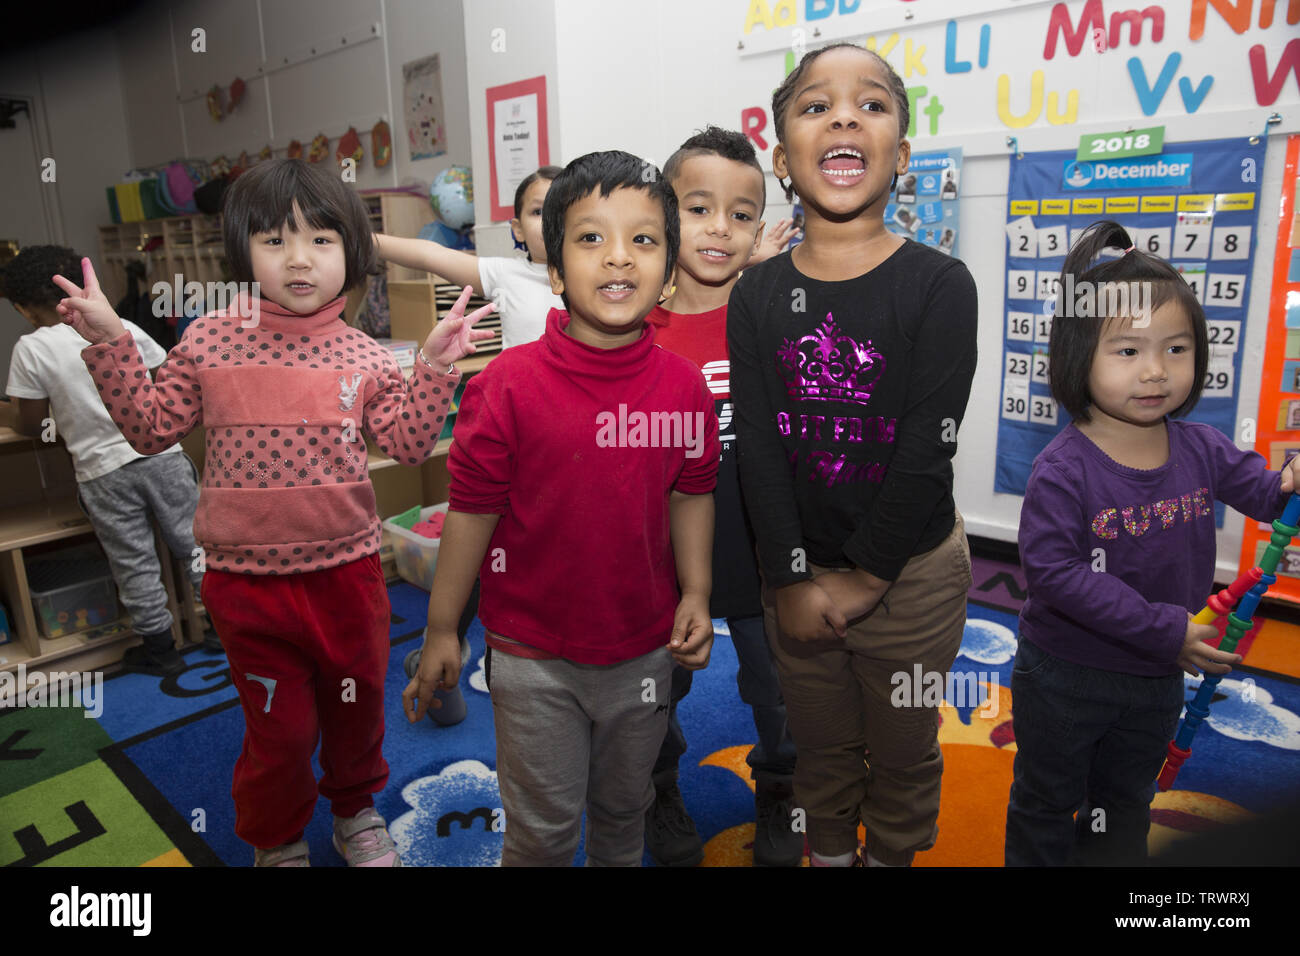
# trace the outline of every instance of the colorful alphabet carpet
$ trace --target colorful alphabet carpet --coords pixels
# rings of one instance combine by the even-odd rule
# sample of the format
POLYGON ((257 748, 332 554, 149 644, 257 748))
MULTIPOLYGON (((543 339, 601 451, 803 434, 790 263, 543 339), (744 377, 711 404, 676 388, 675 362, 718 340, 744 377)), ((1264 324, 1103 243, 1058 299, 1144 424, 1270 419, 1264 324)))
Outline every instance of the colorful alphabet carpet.
MULTIPOLYGON (((186 654, 186 671, 167 680, 120 672, 105 679, 101 715, 95 720, 71 708, 17 708, 0 711, 0 864, 11 866, 248 866, 253 852, 235 836, 230 784, 244 722, 224 657, 193 649, 186 654)), ((461 676, 469 714, 462 724, 443 728, 426 719, 413 726, 401 716, 402 660, 422 639, 428 594, 403 582, 389 587, 393 607, 385 751, 392 777, 376 802, 409 866, 492 866, 501 853, 492 712, 483 674, 483 631, 477 620, 469 635, 474 657, 461 676)), ((1300 625, 1265 618, 1243 644, 1246 664, 1225 681, 1174 790, 1155 797, 1150 843, 1154 851, 1183 836, 1251 818, 1300 785, 1300 625)), ((920 866, 1000 866, 1014 749, 1010 676, 1024 582, 1017 566, 977 558, 964 641, 940 708, 945 765, 938 844, 915 861, 920 866)), ((718 621, 712 660, 679 708, 690 747, 681 763, 681 791, 705 844, 705 866, 750 866, 754 807, 745 757, 754 740, 753 721, 736 692, 737 660, 723 621, 718 621)), ((306 836, 315 866, 343 865, 330 844, 331 814, 322 800, 306 836)))

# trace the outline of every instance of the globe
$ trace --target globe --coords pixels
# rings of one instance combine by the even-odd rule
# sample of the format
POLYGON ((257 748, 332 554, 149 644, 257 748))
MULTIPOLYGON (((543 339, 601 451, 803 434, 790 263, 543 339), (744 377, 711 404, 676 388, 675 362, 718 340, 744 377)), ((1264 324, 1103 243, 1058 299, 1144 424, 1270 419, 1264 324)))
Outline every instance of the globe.
POLYGON ((463 229, 474 222, 472 175, 469 168, 464 166, 452 166, 436 175, 430 187, 430 201, 435 211, 444 224, 458 231, 463 229))

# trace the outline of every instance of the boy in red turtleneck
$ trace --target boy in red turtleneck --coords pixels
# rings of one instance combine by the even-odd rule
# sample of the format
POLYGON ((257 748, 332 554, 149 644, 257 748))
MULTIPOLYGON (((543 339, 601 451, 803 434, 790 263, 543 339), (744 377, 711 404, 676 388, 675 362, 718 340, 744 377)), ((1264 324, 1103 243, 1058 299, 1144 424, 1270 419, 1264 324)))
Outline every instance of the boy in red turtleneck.
POLYGON ((497 775, 506 818, 502 865, 570 865, 585 808, 588 865, 640 865, 645 814, 653 798, 651 771, 666 729, 672 662, 697 670, 707 664, 713 636, 709 612, 713 500, 719 450, 712 398, 695 363, 657 347, 646 317, 670 283, 678 247, 678 215, 673 191, 652 166, 626 153, 613 151, 580 156, 552 183, 542 214, 552 287, 569 311, 550 310, 543 339, 504 352, 466 387, 449 459, 450 501, 430 602, 429 623, 420 670, 403 694, 409 720, 419 720, 436 688, 455 686, 461 664, 456 622, 477 574, 481 579, 480 616, 487 632, 489 681, 497 735, 497 775))
POLYGON ((207 562, 202 597, 228 655, 247 727, 233 779, 237 835, 254 846, 257 866, 307 866, 306 828, 319 794, 310 762, 319 736, 323 773, 319 793, 333 802, 335 846, 351 866, 396 866, 401 860, 371 797, 386 784, 388 769, 383 757, 383 685, 388 654, 389 604, 378 557, 379 525, 366 462, 365 432, 392 458, 416 466, 431 453, 460 374, 451 365, 491 333, 471 329, 490 306, 463 317, 468 288, 450 315, 431 332, 408 382, 387 350, 342 322, 343 292, 376 268, 370 227, 362 201, 334 177, 299 160, 261 162, 237 179, 224 200, 225 250, 237 281, 253 280, 253 295, 193 323, 151 383, 130 336, 100 290, 89 260, 83 260, 84 289, 59 276, 54 280, 67 294, 58 311, 91 345, 81 353, 109 412, 128 441, 140 454, 156 454, 202 422, 206 429, 205 466, 194 530, 207 562))

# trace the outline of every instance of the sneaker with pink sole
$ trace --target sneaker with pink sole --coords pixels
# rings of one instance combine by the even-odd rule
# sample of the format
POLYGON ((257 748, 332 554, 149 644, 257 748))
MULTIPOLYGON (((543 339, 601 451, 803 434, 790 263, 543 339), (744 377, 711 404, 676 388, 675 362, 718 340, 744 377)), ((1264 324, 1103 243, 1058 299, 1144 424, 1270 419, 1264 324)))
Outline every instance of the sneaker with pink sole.
POLYGON ((334 817, 333 845, 350 867, 401 867, 402 863, 394 842, 387 829, 385 821, 372 806, 364 809, 353 818, 334 817))

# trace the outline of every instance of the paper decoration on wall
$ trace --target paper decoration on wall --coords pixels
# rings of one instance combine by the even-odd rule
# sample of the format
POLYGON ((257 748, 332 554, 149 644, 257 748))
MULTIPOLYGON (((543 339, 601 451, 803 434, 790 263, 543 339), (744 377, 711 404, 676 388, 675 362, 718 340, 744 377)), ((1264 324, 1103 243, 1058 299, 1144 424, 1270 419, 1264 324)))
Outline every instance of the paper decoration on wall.
POLYGON ((956 256, 959 230, 959 206, 957 201, 962 161, 961 147, 952 149, 912 154, 907 173, 899 176, 893 201, 887 204, 884 214, 886 229, 938 249, 946 254, 956 256))
POLYGON ((439 56, 434 55, 404 64, 402 68, 404 80, 404 109, 412 160, 430 158, 447 153, 439 56))
POLYGON ((340 139, 335 154, 340 166, 346 159, 350 158, 358 165, 365 154, 359 136, 354 127, 350 127, 340 139))
POLYGON ((315 163, 319 162, 328 155, 328 148, 329 142, 328 137, 324 134, 320 133, 311 142, 306 158, 308 162, 315 163))
POLYGON ((242 100, 245 90, 245 82, 236 76, 229 89, 229 100, 227 112, 232 112, 242 100))
POLYGON ((371 132, 371 150, 375 167, 380 168, 385 167, 391 159, 391 133, 388 125, 382 118, 374 127, 371 132))
MULTIPOLYGON (((232 162, 227 156, 218 156, 211 164, 215 176, 223 176, 234 170, 241 172, 258 162, 272 158, 281 151, 268 142, 253 158, 246 150, 241 151, 236 161, 232 162)), ((330 137, 322 132, 313 139, 306 150, 305 157, 303 144, 298 140, 291 140, 284 149, 284 155, 290 159, 303 159, 315 163, 324 160, 330 154, 330 137)), ((382 119, 375 124, 370 133, 372 154, 376 167, 386 166, 391 162, 392 154, 391 131, 387 122, 382 119)), ((365 153, 362 135, 352 125, 339 137, 335 155, 340 164, 349 157, 359 164, 363 160, 365 153)))
POLYGON ((213 121, 220 121, 224 118, 223 103, 222 105, 223 94, 221 89, 218 85, 214 85, 209 91, 206 96, 206 103, 213 121))

